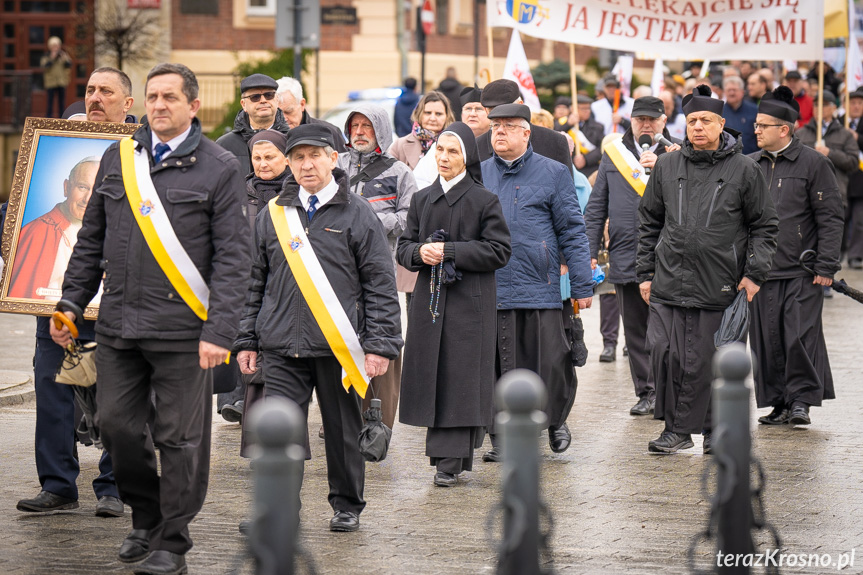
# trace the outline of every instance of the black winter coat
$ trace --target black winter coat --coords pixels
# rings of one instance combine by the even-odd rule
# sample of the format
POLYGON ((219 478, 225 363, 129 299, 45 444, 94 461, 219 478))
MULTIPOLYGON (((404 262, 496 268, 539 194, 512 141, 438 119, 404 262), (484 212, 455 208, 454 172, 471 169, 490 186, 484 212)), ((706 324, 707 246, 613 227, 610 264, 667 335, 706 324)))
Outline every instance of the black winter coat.
POLYGON ((588 177, 598 170, 603 155, 601 145, 604 135, 604 127, 591 117, 579 128, 587 139, 595 146, 595 149, 584 155, 585 162, 585 166, 578 171, 588 177))
MULTIPOLYGON (((244 178, 253 171, 251 163, 251 153, 247 142, 259 131, 251 127, 247 113, 241 109, 235 118, 233 131, 223 135, 216 140, 217 144, 230 151, 237 157, 240 163, 241 176, 244 178)), ((274 123, 271 128, 287 135, 290 128, 285 120, 281 110, 277 109, 274 123)))
MULTIPOLYGON (((277 206, 293 206, 298 209, 308 237, 317 257, 357 334, 365 352, 392 359, 396 358, 402 345, 399 305, 390 250, 381 224, 366 200, 348 191, 346 174, 336 168, 332 173, 339 187, 335 197, 317 210, 311 224, 298 194, 300 186, 291 178, 287 178, 282 191, 276 200, 277 206)), ((268 206, 263 206, 256 219, 256 247, 247 297, 241 320, 240 332, 233 350, 268 351, 291 357, 325 357, 334 355, 307 304, 289 267, 275 230, 268 206)))
MULTIPOLYGON (((858 170, 850 175, 847 188, 847 198, 863 198, 863 171, 858 170)), ((860 118, 855 129, 857 136, 856 140, 859 152, 863 152, 863 118, 860 118)), ((838 119, 839 123, 844 127, 844 116, 838 119)))
MULTIPOLYGON (((638 242, 638 209, 641 198, 616 168, 609 156, 605 153, 602 157, 595 183, 586 206, 584 216, 587 235, 590 242, 591 258, 597 259, 604 242, 605 221, 609 221, 609 266, 607 280, 614 285, 637 282, 635 267, 638 242)), ((638 158, 641 152, 636 147, 631 128, 624 133, 622 139, 623 145, 638 158)), ((654 152, 659 156, 665 153, 665 146, 659 145, 654 152)), ((670 139, 669 133, 665 130, 662 135, 670 139)))
MULTIPOLYGON (((531 124, 530 144, 534 152, 542 156, 558 161, 568 168, 572 169, 572 160, 566 138, 561 134, 545 127, 531 124)), ((491 142, 491 130, 476 138, 480 162, 493 157, 493 148, 491 142)))
POLYGON ((779 220, 778 247, 768 279, 779 279, 808 276, 798 264, 800 254, 807 249, 815 250, 817 255, 814 265, 815 272, 819 275, 832 278, 840 268, 840 250, 844 224, 842 201, 831 162, 820 153, 806 146, 795 136, 789 146, 775 157, 764 150, 748 156, 758 163, 764 174, 779 220))
MULTIPOLYGON (((844 123, 834 120, 829 125, 823 139, 824 145, 828 147, 830 151, 827 157, 834 165, 836 178, 839 189, 844 201, 847 196, 849 177, 859 172, 859 148, 858 143, 854 138, 844 127, 844 123)), ((814 117, 809 123, 795 132, 796 137, 806 146, 814 149, 817 139, 817 125, 814 117)))
POLYGON ((758 285, 766 281, 775 252, 778 232, 778 219, 761 170, 753 160, 741 154, 742 142, 733 131, 722 132, 719 150, 703 151, 695 150, 687 139, 681 150, 661 155, 652 172, 639 208, 639 241, 636 265, 638 282, 652 281, 650 301, 663 304, 712 310, 724 310, 736 296, 738 284, 745 275, 758 285))
MULTIPOLYGON (((84 308, 96 294, 104 271, 104 292, 101 299, 96 327, 97 339, 116 346, 122 342, 111 342, 105 337, 135 340, 190 340, 192 344, 181 351, 196 351, 199 339, 230 349, 236 334, 249 273, 249 227, 241 207, 246 203, 243 182, 234 156, 204 137, 198 120, 194 118, 190 134, 177 150, 150 170, 152 180, 179 240, 209 286, 210 292, 208 319, 203 323, 179 296, 154 258, 135 220, 124 188, 118 144, 112 144, 103 155, 96 182, 63 283, 63 297, 84 308)), ((151 148, 151 131, 146 122, 132 137, 149 155, 151 148)))
POLYGON ((495 270, 505 266, 511 254, 510 235, 498 198, 467 176, 445 194, 438 181, 415 194, 409 210, 406 229, 398 243, 398 263, 410 270, 419 272, 410 310, 402 375, 400 421, 405 424, 428 427, 461 427, 488 426, 492 423, 496 338, 496 291, 495 270), (445 243, 445 258, 452 259, 463 277, 452 285, 441 286, 438 307, 439 316, 434 324, 429 310, 431 266, 424 264, 419 256, 419 248, 433 232, 440 229, 449 233, 451 241, 445 243))

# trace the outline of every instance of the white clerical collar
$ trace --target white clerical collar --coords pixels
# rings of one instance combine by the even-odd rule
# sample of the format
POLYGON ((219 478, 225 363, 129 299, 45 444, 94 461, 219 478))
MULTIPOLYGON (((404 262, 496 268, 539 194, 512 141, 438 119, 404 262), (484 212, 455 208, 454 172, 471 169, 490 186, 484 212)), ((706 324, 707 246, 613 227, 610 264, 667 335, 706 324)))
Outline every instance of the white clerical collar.
POLYGON ((445 180, 442 176, 440 179, 440 184, 442 189, 444 193, 446 193, 466 177, 467 173, 466 169, 459 174, 455 176, 449 180, 445 180))
POLYGON ((786 150, 791 144, 793 140, 790 140, 784 147, 779 150, 775 151, 768 151, 768 153, 772 155, 774 158, 778 156, 778 154, 786 150))
MULTIPOLYGON (((168 156, 175 151, 185 140, 190 135, 191 127, 191 123, 186 130, 174 138, 164 143, 169 146, 170 150, 162 155, 162 159, 168 156)), ((151 152, 153 157, 156 157, 156 145, 163 142, 153 133, 151 128, 151 152)))
MULTIPOLYGON (((318 198, 318 202, 316 208, 320 208, 332 199, 336 194, 339 189, 334 177, 331 176, 329 183, 314 195, 318 198)), ((301 186, 299 187, 299 197, 305 210, 308 211, 309 207, 309 199, 312 195, 301 186)))

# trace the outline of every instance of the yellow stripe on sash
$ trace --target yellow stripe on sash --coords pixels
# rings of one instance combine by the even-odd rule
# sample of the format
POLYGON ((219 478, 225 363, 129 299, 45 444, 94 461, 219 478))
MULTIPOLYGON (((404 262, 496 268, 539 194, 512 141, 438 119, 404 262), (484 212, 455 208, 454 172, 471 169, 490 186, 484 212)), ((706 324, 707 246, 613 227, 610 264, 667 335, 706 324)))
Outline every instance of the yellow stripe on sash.
POLYGON ((277 197, 269 201, 269 209, 279 242, 288 264, 306 302, 332 351, 346 374, 342 381, 342 385, 347 392, 352 385, 363 399, 367 390, 368 384, 361 370, 365 368, 356 364, 343 335, 339 330, 308 270, 300 255, 291 246, 292 238, 284 208, 276 204, 277 197))
POLYGON ((620 149, 616 144, 621 143, 617 140, 605 146, 604 151, 609 157, 619 172, 640 197, 643 196, 646 186, 646 182, 644 181, 645 175, 642 167, 639 172, 635 170, 626 159, 620 149))
POLYGON ((207 321, 207 308, 195 294, 187 281, 171 258, 162 241, 151 219, 140 212, 143 202, 136 176, 134 155, 135 149, 135 144, 132 138, 123 138, 119 144, 123 180, 127 198, 129 202, 136 221, 156 261, 176 291, 184 301, 201 320, 207 321))

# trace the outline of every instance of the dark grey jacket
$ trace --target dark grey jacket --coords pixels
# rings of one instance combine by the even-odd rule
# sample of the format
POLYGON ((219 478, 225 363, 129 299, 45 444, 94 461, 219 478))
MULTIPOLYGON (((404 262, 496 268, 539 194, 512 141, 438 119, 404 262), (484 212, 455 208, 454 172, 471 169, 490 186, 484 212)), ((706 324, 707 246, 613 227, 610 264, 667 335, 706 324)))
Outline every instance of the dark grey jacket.
POLYGON ((696 151, 687 139, 681 150, 661 155, 652 172, 639 208, 639 241, 636 265, 638 282, 651 281, 651 302, 683 307, 723 310, 734 300, 739 282, 744 276, 759 284, 766 282, 776 248, 778 229, 778 219, 761 170, 753 160, 741 154, 742 144, 735 131, 722 132, 719 150, 696 151))
MULTIPOLYGON (((210 288, 208 320, 203 323, 179 296, 154 258, 134 218, 123 184, 118 144, 114 144, 106 150, 96 177, 96 182, 64 280, 63 297, 84 308, 95 295, 104 271, 104 287, 96 328, 97 340, 122 346, 122 340, 151 340, 154 345, 163 340, 171 340, 173 350, 196 351, 199 339, 230 349, 236 334, 249 272, 249 227, 241 208, 245 203, 244 185, 234 156, 203 136, 199 121, 194 119, 190 134, 177 150, 151 169, 152 180, 179 240, 210 288), (183 347, 176 340, 189 342, 183 347)), ((150 155, 151 131, 146 122, 132 137, 150 155)))
MULTIPOLYGON (((381 224, 366 200, 348 191, 346 174, 338 168, 332 171, 339 188, 334 198, 318 209, 310 224, 299 196, 299 185, 289 177, 276 201, 278 206, 295 206, 306 229, 309 240, 319 261, 355 330, 365 351, 391 359, 396 358, 403 343, 401 336, 400 313, 391 253, 381 224)), ((290 357, 325 357, 333 354, 294 278, 278 240, 268 206, 262 208, 256 219, 257 246, 240 331, 233 350, 267 351, 290 357)))
MULTIPOLYGON (((830 151, 827 157, 834 165, 837 184, 844 201, 847 197, 847 192, 849 177, 859 171, 859 147, 857 141, 844 127, 844 123, 834 119, 828 127, 823 139, 824 145, 828 147, 830 151)), ((813 149, 817 140, 817 125, 814 117, 808 124, 797 130, 795 134, 804 145, 813 149)))
MULTIPOLYGON (((590 244, 591 258, 596 259, 604 241, 605 221, 609 221, 609 267, 607 279, 612 284, 636 283, 635 261, 638 243, 638 209, 641 198, 616 168, 608 155, 603 154, 599 167, 596 180, 585 209, 584 217, 587 234, 590 244)), ((631 128, 624 133, 622 140, 624 146, 638 158, 641 152, 636 147, 631 128)), ((665 146, 659 145, 654 152, 660 156, 665 153, 665 146)), ((671 139, 666 129, 662 135, 671 139)))
POLYGON ((840 268, 840 249, 844 223, 842 201, 831 162, 820 153, 806 146, 795 135, 790 145, 775 158, 768 152, 760 151, 749 156, 758 163, 763 172, 779 218, 778 247, 768 279, 802 277, 808 275, 797 263, 803 250, 813 249, 817 254, 813 269, 820 275, 831 278, 840 268))
MULTIPOLYGON (((217 144, 230 151, 239 159, 241 176, 245 177, 253 171, 251 163, 251 153, 248 146, 249 140, 259 131, 252 128, 247 114, 244 110, 240 110, 235 118, 234 129, 216 140, 217 144)), ((286 135, 290 129, 281 111, 277 108, 275 120, 272 128, 286 135)))

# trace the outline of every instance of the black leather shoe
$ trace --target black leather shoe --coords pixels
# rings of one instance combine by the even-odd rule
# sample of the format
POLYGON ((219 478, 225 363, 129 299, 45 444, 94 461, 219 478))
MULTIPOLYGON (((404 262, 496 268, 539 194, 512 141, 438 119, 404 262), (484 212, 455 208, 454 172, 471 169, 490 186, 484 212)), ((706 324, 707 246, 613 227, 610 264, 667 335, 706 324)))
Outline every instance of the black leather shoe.
POLYGON ((551 426, 548 428, 549 446, 554 453, 560 453, 566 451, 569 447, 571 443, 571 433, 565 421, 560 427, 551 426))
POLYGON ((648 415, 654 413, 655 407, 655 398, 651 397, 642 397, 629 411, 630 415, 639 416, 648 415))
POLYGON ((690 434, 682 434, 669 431, 666 430, 656 439, 649 442, 648 448, 650 452, 657 453, 673 453, 681 449, 688 449, 694 446, 690 434))
POLYGON ((456 475, 445 472, 439 471, 435 474, 433 482, 435 486, 446 487, 451 487, 456 485, 458 481, 456 475))
POLYGON ((187 573, 187 568, 184 555, 174 553, 164 550, 154 550, 146 560, 134 568, 133 572, 137 575, 179 575, 187 573))
POLYGON ((703 454, 707 455, 712 453, 712 431, 703 431, 703 454))
POLYGON ((47 513, 56 511, 77 509, 79 506, 77 500, 66 498, 50 492, 42 491, 35 498, 29 499, 23 499, 18 502, 16 506, 17 510, 26 512, 47 513))
POLYGON ((240 400, 232 404, 223 406, 221 410, 221 414, 224 420, 233 423, 242 423, 243 412, 244 408, 244 400, 240 400))
POLYGON ((811 421, 809 414, 809 406, 805 404, 795 404, 790 413, 789 422, 792 425, 809 425, 811 421))
POLYGON ((849 261, 849 267, 853 269, 863 269, 863 259, 853 259, 849 261))
POLYGON ((140 561, 144 559, 150 554, 149 547, 149 530, 145 529, 133 529, 127 535, 120 548, 118 555, 120 562, 129 563, 140 561))
POLYGON ((359 520, 358 515, 352 512, 344 511, 336 511, 329 525, 331 531, 340 532, 351 532, 359 530, 359 520))
POLYGON ((119 498, 111 496, 104 496, 99 498, 96 507, 95 515, 101 517, 122 517, 124 514, 124 504, 119 498))
POLYGON ((482 457, 482 462, 500 462, 502 458, 500 450, 498 447, 492 447, 492 449, 484 453, 482 457))
POLYGON ((629 353, 628 352, 628 348, 625 344, 622 350, 622 351, 623 358, 624 357, 628 357, 629 353))
POLYGON ((608 363, 616 361, 616 346, 607 345, 599 356, 599 361, 604 363, 608 363))
POLYGON ((790 411, 786 406, 782 405, 780 406, 775 406, 770 414, 758 418, 759 423, 767 425, 781 425, 789 423, 790 411))

